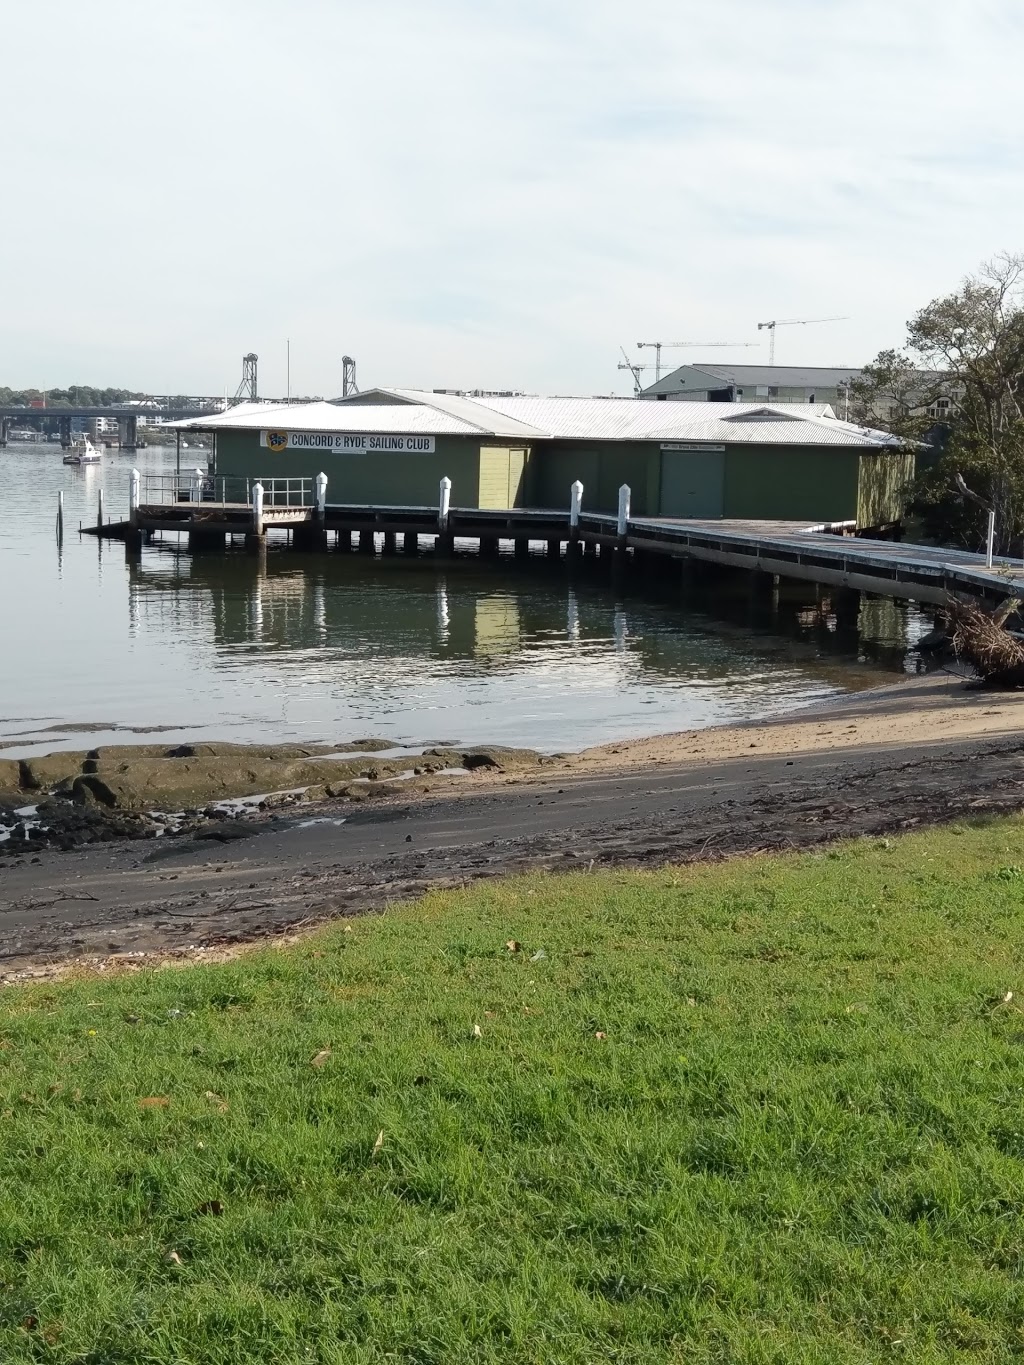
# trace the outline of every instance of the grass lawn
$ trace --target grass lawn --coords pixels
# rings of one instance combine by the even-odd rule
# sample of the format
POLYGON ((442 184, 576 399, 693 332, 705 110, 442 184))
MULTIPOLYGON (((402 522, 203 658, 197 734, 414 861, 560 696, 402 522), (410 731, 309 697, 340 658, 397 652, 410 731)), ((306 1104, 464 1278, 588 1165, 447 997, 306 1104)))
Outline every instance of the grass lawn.
POLYGON ((1001 821, 797 856, 651 874, 609 873, 488 883, 330 929, 287 951, 267 950, 226 965, 10 990, 0 995, 0 1361, 111 1365, 290 1365, 294 1362, 721 1362, 1024 1361, 1024 823, 1001 821))

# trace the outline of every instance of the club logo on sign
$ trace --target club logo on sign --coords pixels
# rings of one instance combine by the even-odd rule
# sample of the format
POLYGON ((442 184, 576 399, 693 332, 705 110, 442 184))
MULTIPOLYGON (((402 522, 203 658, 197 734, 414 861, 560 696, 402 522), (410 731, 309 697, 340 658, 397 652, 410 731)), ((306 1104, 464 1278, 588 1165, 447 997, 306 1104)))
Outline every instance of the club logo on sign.
POLYGON ((267 446, 270 451, 274 453, 280 453, 286 450, 288 443, 288 438, 287 433, 271 431, 267 433, 267 446))

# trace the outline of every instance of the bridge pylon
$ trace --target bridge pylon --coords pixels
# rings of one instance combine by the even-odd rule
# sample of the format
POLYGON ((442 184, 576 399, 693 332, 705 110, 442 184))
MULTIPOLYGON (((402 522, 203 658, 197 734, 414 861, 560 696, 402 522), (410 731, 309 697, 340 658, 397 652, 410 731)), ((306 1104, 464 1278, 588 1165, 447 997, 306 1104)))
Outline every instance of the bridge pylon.
POLYGON ((138 424, 138 417, 133 415, 118 419, 118 427, 119 445, 122 450, 133 450, 137 449, 138 440, 137 436, 138 424))

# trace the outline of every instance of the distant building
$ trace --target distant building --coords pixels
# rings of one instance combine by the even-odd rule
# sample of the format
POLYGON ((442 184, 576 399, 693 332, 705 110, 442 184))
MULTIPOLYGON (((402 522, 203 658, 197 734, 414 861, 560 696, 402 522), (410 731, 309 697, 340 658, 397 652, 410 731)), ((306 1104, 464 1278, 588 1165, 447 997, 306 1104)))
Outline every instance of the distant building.
MULTIPOLYGON (((827 405, 841 420, 853 415, 848 406, 849 385, 863 375, 863 370, 855 367, 815 367, 713 364, 698 363, 680 367, 640 392, 639 397, 646 400, 736 403, 759 402, 787 404, 827 405)), ((902 396, 899 402, 880 393, 866 416, 876 422, 892 421, 907 411, 919 414, 926 413, 940 423, 947 422, 956 410, 955 387, 946 388, 940 373, 919 371, 920 390, 902 396)))
POLYGON ((842 417, 846 399, 847 386, 863 373, 860 367, 809 367, 733 364, 711 364, 695 363, 679 367, 642 391, 639 398, 665 401, 750 402, 829 404, 842 417))

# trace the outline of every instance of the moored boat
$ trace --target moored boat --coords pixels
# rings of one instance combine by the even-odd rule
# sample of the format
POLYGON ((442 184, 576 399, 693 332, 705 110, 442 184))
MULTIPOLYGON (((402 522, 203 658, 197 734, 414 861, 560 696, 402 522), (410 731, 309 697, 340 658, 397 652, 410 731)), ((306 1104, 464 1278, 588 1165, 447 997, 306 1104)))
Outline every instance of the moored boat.
POLYGON ((102 461, 102 453, 94 447, 87 436, 83 444, 72 448, 63 458, 63 464, 68 465, 82 465, 97 464, 102 461))

